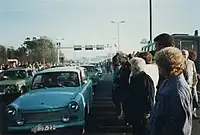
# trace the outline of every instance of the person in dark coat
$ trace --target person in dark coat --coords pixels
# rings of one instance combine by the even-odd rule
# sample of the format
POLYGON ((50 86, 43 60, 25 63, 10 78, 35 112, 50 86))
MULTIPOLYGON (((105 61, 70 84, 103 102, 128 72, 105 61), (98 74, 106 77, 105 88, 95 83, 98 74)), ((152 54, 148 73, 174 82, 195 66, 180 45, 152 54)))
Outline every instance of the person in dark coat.
POLYGON ((128 93, 129 89, 129 81, 128 83, 130 72, 131 74, 130 67, 130 63, 129 63, 127 55, 123 54, 120 54, 119 61, 120 61, 120 65, 122 65, 120 69, 119 85, 119 91, 121 92, 119 92, 122 103, 122 111, 118 118, 119 119, 125 118, 124 117, 123 111, 126 110, 126 105, 123 105, 124 99, 125 101, 127 94, 125 93, 128 93))
POLYGON ((146 64, 144 60, 140 58, 135 57, 130 60, 131 68, 131 73, 129 76, 129 90, 126 94, 126 100, 125 98, 124 103, 126 106, 126 110, 124 110, 125 117, 132 126, 133 135, 147 135, 148 133, 148 119, 153 108, 154 102, 154 96, 155 90, 153 81, 150 76, 145 73, 146 64))
POLYGON ((116 54, 112 59, 112 63, 113 71, 114 75, 113 73, 112 89, 112 98, 116 111, 116 115, 119 116, 120 116, 121 112, 121 102, 120 93, 119 86, 120 70, 121 66, 119 62, 119 54, 116 54))

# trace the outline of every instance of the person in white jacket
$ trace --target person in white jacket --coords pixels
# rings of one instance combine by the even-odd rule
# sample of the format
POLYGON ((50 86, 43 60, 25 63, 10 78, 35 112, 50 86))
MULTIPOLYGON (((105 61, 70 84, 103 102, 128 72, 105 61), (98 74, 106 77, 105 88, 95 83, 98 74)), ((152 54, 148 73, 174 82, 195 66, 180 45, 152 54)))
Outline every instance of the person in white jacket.
MULTIPOLYGON (((153 55, 152 57, 151 53, 147 52, 141 52, 137 54, 137 57, 139 57, 145 60, 146 64, 147 64, 145 70, 145 71, 152 79, 154 83, 155 90, 155 94, 156 94, 157 90, 156 87, 158 83, 159 77, 159 73, 157 65, 153 63, 153 55)), ((155 97, 156 95, 154 95, 154 104, 155 102, 155 97)))
POLYGON ((182 53, 186 60, 186 67, 185 74, 185 78, 189 85, 192 91, 193 99, 193 109, 194 107, 193 114, 193 118, 194 118, 198 119, 196 111, 196 109, 198 106, 198 101, 197 86, 198 81, 196 67, 194 62, 188 58, 189 56, 189 52, 186 50, 182 50, 182 53))

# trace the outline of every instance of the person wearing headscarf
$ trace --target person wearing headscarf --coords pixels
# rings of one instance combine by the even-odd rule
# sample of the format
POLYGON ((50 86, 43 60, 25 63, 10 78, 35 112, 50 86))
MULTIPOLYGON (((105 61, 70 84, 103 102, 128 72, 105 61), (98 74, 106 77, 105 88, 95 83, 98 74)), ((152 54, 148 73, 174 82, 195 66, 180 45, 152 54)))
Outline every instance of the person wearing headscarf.
POLYGON ((166 78, 159 88, 157 92, 156 98, 156 102, 154 107, 152 116, 150 122, 150 135, 191 135, 192 129, 192 114, 193 110, 192 105, 192 96, 190 88, 184 77, 183 72, 185 68, 185 59, 182 54, 182 53, 178 48, 172 47, 169 47, 162 49, 155 54, 155 60, 159 70, 160 75, 161 75, 166 78))
POLYGON ((124 111, 125 118, 127 119, 128 123, 132 125, 132 129, 133 135, 147 135, 148 131, 147 125, 148 121, 148 119, 152 110, 154 102, 154 99, 153 101, 155 90, 153 81, 150 76, 145 73, 146 64, 144 60, 141 58, 134 57, 129 61, 131 65, 130 68, 131 72, 129 76, 129 87, 128 91, 123 94, 126 94, 126 98, 123 103, 123 104, 126 108, 124 111))

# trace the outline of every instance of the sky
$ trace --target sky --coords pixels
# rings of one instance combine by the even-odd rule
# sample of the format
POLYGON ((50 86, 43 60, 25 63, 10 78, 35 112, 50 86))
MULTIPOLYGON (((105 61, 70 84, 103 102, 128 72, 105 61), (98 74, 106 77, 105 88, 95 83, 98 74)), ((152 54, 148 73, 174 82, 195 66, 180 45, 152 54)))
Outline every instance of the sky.
MULTIPOLYGON (((13 46, 17 47, 22 44, 25 38, 35 36, 37 37, 42 36, 47 36, 56 42, 56 39, 65 39, 61 41, 62 46, 68 47, 77 44, 85 45, 88 44, 113 44, 117 43, 117 25, 110 22, 113 21, 126 21, 125 23, 120 25, 120 50, 127 53, 131 52, 134 50, 140 50, 142 46, 139 42, 144 38, 149 39, 149 4, 148 0, 0 0, 0 44, 8 46, 13 46)), ((195 29, 200 29, 200 17, 198 16, 200 1, 198 0, 172 0, 152 0, 153 6, 153 37, 163 32, 171 33, 186 33, 193 34, 195 29)), ((111 51, 113 52, 117 49, 113 47, 113 49, 106 49, 105 51, 81 52, 74 53, 73 51, 68 49, 62 50, 65 54, 66 57, 71 57, 91 56, 107 54, 111 51)))

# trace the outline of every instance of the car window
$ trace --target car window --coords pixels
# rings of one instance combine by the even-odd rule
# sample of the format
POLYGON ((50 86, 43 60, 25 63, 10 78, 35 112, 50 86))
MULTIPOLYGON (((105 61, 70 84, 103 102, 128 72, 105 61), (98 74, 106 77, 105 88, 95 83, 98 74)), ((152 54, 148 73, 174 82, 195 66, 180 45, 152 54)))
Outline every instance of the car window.
POLYGON ((85 80, 89 79, 88 78, 88 75, 87 70, 84 70, 85 80))
POLYGON ((26 70, 7 70, 1 73, 3 74, 0 76, 5 76, 9 79, 25 79, 27 77, 27 73, 26 70))
POLYGON ((45 73, 36 75, 33 79, 32 89, 44 88, 45 86, 45 88, 58 87, 78 87, 80 85, 79 82, 78 73, 76 72, 52 72, 48 73, 45 73))
POLYGON ((33 75, 33 71, 32 70, 28 70, 27 72, 29 77, 32 77, 33 75))
POLYGON ((89 72, 95 72, 95 67, 93 66, 81 66, 83 67, 89 72))

